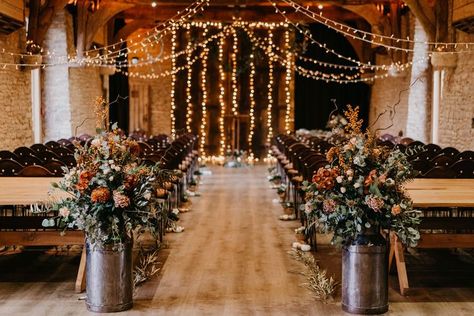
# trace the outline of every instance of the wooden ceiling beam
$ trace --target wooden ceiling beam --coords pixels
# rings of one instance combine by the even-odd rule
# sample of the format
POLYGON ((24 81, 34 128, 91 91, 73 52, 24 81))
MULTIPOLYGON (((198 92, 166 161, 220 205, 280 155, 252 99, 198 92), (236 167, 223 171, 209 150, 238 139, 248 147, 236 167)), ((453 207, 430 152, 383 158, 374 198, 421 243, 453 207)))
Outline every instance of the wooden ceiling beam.
MULTIPOLYGON (((192 21, 213 21, 232 22, 234 17, 240 18, 245 21, 283 22, 285 19, 272 8, 266 8, 262 7, 254 8, 235 8, 233 9, 225 7, 210 7, 193 17, 192 21)), ((185 9, 181 6, 168 5, 151 11, 149 8, 136 7, 123 11, 119 16, 125 19, 141 20, 149 22, 153 24, 162 21, 166 20, 174 16, 178 10, 185 9)), ((333 7, 325 11, 325 17, 342 21, 358 20, 362 18, 357 14, 337 7, 333 7)), ((309 22, 313 21, 303 14, 288 10, 286 14, 291 21, 301 23, 309 22)))

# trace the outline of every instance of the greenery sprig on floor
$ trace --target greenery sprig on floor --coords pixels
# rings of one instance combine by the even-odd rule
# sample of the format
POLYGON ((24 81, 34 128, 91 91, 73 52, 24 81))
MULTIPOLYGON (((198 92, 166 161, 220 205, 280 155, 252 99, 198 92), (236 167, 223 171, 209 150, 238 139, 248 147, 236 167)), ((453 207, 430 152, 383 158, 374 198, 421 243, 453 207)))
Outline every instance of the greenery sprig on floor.
POLYGON ((332 276, 328 277, 326 270, 321 269, 312 255, 304 252, 294 249, 288 253, 292 256, 292 258, 303 263, 305 267, 305 271, 299 272, 307 278, 307 283, 302 284, 313 292, 316 299, 325 302, 332 298, 335 292, 338 282, 336 282, 332 276))

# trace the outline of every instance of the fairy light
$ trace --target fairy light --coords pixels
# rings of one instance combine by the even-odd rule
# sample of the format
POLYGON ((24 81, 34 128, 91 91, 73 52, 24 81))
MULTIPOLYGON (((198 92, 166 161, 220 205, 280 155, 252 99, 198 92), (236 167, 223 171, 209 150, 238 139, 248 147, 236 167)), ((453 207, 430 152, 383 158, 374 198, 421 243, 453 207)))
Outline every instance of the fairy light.
POLYGON ((269 144, 273 136, 272 119, 273 97, 273 85, 274 81, 273 74, 273 58, 272 54, 273 38, 273 28, 268 29, 268 40, 269 44, 268 49, 268 69, 269 67, 268 74, 268 93, 267 116, 267 129, 268 129, 266 141, 269 144))
MULTIPOLYGON (((202 157, 206 157, 205 149, 204 149, 206 141, 207 135, 207 81, 206 77, 207 73, 207 61, 209 53, 209 47, 203 47, 204 55, 201 60, 202 60, 201 81, 202 97, 201 108, 202 112, 200 140, 200 154, 202 157)), ((203 37, 207 36, 208 29, 205 26, 203 33, 203 37)))
POLYGON ((187 71, 186 92, 186 102, 187 106, 186 115, 186 129, 189 134, 193 131, 191 127, 193 114, 192 91, 192 69, 191 65, 192 55, 193 51, 191 50, 192 44, 192 28, 189 26, 187 26, 187 48, 188 52, 186 56, 187 71))
MULTIPOLYGON (((176 103, 175 95, 176 75, 176 59, 177 58, 173 57, 171 59, 171 66, 172 70, 171 79, 171 115, 170 113, 171 119, 171 136, 174 138, 176 134, 176 119, 175 115, 176 103)), ((171 31, 172 32, 171 45, 171 52, 172 56, 174 56, 175 50, 176 52, 177 42, 177 31, 175 27, 173 27, 171 31)))
POLYGON ((253 159, 254 156, 253 151, 253 140, 255 125, 255 96, 254 81, 255 83, 255 58, 253 49, 252 47, 252 52, 250 56, 250 62, 249 85, 249 91, 250 107, 249 111, 250 121, 250 125, 248 137, 249 159, 253 159))
MULTIPOLYGON (((465 52, 474 45, 474 42, 459 42, 461 43, 452 42, 446 43, 442 42, 420 41, 410 39, 409 37, 405 38, 398 38, 393 35, 389 36, 361 30, 338 22, 324 16, 323 15, 322 10, 318 13, 312 11, 307 7, 301 5, 292 0, 282 0, 286 5, 292 7, 295 11, 301 13, 314 21, 324 25, 347 37, 370 43, 370 44, 383 46, 389 50, 392 49, 407 52, 413 52, 414 48, 404 48, 399 46, 387 44, 392 42, 401 44, 406 43, 412 44, 416 43, 433 46, 435 50, 430 52, 438 51, 440 49, 455 49, 459 47, 464 47, 466 50, 451 51, 453 50, 440 52, 443 53, 452 54, 465 52)), ((278 9, 278 5, 272 0, 267 0, 285 19, 286 21, 290 20, 287 17, 286 12, 278 9)))
POLYGON ((237 66, 238 42, 238 36, 237 32, 234 27, 232 30, 233 39, 231 59, 232 67, 231 77, 232 97, 232 111, 233 115, 238 115, 238 99, 237 101, 238 93, 237 70, 237 66))
POLYGON ((291 134, 290 119, 292 105, 291 102, 291 93, 290 88, 292 77, 292 69, 293 71, 292 64, 293 54, 291 53, 290 40, 290 33, 288 29, 286 29, 284 35, 284 41, 286 53, 286 62, 285 85, 285 101, 286 105, 285 122, 285 130, 286 134, 291 134))
POLYGON ((219 41, 218 50, 218 58, 219 80, 219 94, 220 114, 219 121, 220 143, 220 150, 219 154, 223 157, 225 153, 226 140, 224 122, 226 112, 225 93, 225 85, 224 85, 226 78, 226 74, 224 71, 224 52, 225 38, 226 37, 222 36, 219 41))

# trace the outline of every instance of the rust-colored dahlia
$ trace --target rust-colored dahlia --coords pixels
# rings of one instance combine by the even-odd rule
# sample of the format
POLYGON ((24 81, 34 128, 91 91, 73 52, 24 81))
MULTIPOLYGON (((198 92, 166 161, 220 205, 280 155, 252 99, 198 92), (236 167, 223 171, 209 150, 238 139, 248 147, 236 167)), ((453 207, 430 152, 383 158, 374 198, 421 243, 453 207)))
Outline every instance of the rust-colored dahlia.
POLYGON ((76 186, 77 189, 81 191, 83 191, 87 189, 89 185, 90 180, 93 178, 93 174, 89 171, 82 171, 79 176, 79 180, 76 186))
POLYGON ((91 201, 95 203, 103 203, 107 202, 110 198, 110 191, 108 188, 102 187, 98 187, 93 190, 91 194, 91 201))

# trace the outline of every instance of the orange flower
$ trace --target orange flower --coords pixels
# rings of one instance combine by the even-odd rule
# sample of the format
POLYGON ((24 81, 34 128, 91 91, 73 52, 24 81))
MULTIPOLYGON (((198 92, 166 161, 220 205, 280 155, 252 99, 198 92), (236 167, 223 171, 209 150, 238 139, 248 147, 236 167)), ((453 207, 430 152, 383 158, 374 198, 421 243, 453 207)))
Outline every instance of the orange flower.
POLYGON ((398 205, 394 205, 393 207, 392 205, 391 212, 392 214, 396 216, 396 215, 400 214, 401 210, 401 207, 398 205))
POLYGON ((95 203, 103 203, 107 202, 110 198, 110 192, 108 188, 103 187, 99 187, 99 188, 94 189, 91 194, 91 201, 95 203))
POLYGON ((82 171, 79 176, 79 181, 76 187, 78 190, 82 191, 86 190, 88 186, 90 181, 93 177, 94 175, 89 171, 82 171))
POLYGON ((373 169, 365 179, 364 182, 364 186, 366 187, 370 186, 374 182, 377 177, 376 173, 378 172, 374 169, 373 169))

